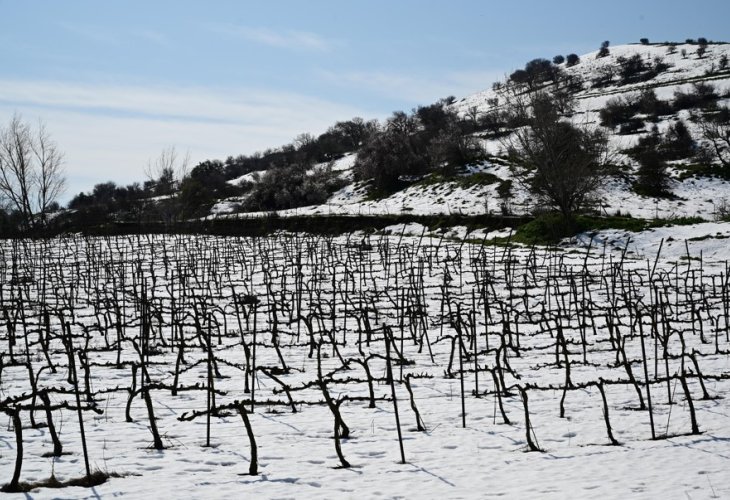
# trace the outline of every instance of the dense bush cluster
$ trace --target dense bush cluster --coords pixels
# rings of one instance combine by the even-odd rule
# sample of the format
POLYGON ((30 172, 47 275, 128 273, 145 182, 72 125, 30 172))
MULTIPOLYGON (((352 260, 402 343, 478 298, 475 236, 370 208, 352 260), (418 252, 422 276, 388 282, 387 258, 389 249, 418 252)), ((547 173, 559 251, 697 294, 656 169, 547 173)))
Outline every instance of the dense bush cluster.
POLYGON ((219 199, 240 194, 240 188, 227 182, 225 167, 223 163, 217 160, 207 160, 196 166, 181 182, 179 188, 179 196, 180 212, 183 217, 203 216, 212 205, 219 199))
POLYGON ((432 105, 419 107, 410 114, 403 112, 395 112, 360 150, 354 171, 359 180, 371 179, 376 190, 386 192, 394 190, 410 179, 431 172, 452 175, 461 167, 483 159, 484 153, 477 139, 467 133, 474 128, 474 121, 463 120, 447 106, 447 101, 441 101, 432 105))
POLYGON ((643 129, 644 119, 655 122, 662 116, 672 114, 674 110, 670 102, 658 99, 653 89, 649 89, 634 95, 616 97, 608 100, 604 108, 599 111, 601 125, 612 128, 621 127, 619 131, 625 133, 632 128, 638 123, 638 129, 643 129), (636 117, 641 114, 641 118, 636 117))
POLYGON ((646 81, 652 79, 662 72, 667 70, 670 66, 660 58, 656 58, 652 61, 644 61, 643 57, 639 54, 635 54, 627 58, 622 56, 617 58, 617 62, 620 66, 619 73, 620 79, 620 84, 631 84, 646 81))
POLYGON ((75 211, 90 224, 96 224, 105 222, 110 214, 114 214, 114 219, 120 221, 139 221, 145 208, 146 200, 153 194, 144 189, 138 182, 124 186, 118 186, 112 181, 96 184, 90 193, 79 193, 68 203, 68 208, 75 211))
POLYGON ((346 183, 329 167, 308 169, 306 164, 294 164, 270 169, 261 174, 251 191, 243 203, 243 208, 252 211, 282 210, 304 206, 324 203, 334 191, 342 187, 346 183))
POLYGON ((594 88, 600 88, 612 85, 624 85, 640 83, 650 80, 672 67, 660 57, 656 57, 651 60, 646 60, 639 54, 635 54, 629 57, 620 56, 616 58, 616 64, 606 64, 596 69, 592 78, 591 83, 594 88))
POLYGON ((527 86, 531 91, 546 83, 553 83, 557 82, 561 75, 561 71, 557 64, 546 59, 538 58, 528 62, 523 69, 519 69, 515 71, 509 76, 509 80, 515 84, 527 86))
POLYGON ((224 163, 224 176, 228 179, 232 179, 248 173, 295 164, 328 162, 341 157, 345 154, 356 150, 367 140, 377 127, 377 121, 366 121, 358 117, 349 120, 337 122, 325 132, 317 137, 305 133, 300 135, 291 143, 276 149, 271 149, 248 156, 242 155, 227 158, 224 163))
POLYGON ((637 94, 616 97, 608 100, 604 108, 599 111, 600 122, 604 126, 612 128, 619 128, 619 133, 634 133, 644 130, 644 121, 657 122, 660 117, 670 115, 685 109, 697 109, 710 110, 716 108, 719 97, 713 85, 702 82, 693 83, 691 88, 685 91, 681 90, 675 91, 674 98, 670 101, 658 99, 653 89, 645 90, 637 94))
POLYGON ((713 85, 703 82, 698 82, 693 84, 692 88, 688 91, 683 91, 679 90, 675 92, 674 97, 673 106, 676 111, 686 109, 701 108, 706 109, 715 107, 719 98, 713 85))

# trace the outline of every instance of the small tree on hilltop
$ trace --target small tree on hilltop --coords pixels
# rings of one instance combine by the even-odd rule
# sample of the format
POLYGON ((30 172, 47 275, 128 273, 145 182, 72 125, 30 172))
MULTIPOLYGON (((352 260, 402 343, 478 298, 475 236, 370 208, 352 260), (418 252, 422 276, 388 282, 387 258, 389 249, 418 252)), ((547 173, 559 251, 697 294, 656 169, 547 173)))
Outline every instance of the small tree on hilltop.
POLYGON ((565 57, 562 55, 555 55, 553 59, 553 64, 559 65, 565 62, 565 57))
POLYGON ((703 58, 707 50, 708 46, 708 42, 706 38, 702 37, 698 38, 698 47, 696 51, 697 55, 699 59, 703 58))
POLYGON ((566 56, 566 65, 567 67, 571 67, 576 65, 579 64, 580 60, 579 56, 575 53, 571 53, 566 56))
POLYGON ((602 42, 601 46, 597 54, 596 58, 602 58, 608 56, 610 52, 609 51, 609 46, 610 42, 609 41, 606 41, 602 42))
POLYGON ((561 74, 561 70, 547 59, 537 58, 526 63, 524 69, 518 69, 510 75, 510 80, 516 84, 525 85, 531 90, 538 88, 542 84, 548 81, 555 83, 559 78, 561 74))

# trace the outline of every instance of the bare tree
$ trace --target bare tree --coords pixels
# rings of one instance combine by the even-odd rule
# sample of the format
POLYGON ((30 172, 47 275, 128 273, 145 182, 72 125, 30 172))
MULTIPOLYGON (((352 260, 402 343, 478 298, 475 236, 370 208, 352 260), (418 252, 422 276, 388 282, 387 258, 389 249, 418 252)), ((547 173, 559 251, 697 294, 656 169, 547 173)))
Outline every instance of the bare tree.
POLYGON ((470 106, 466 111, 465 115, 472 123, 475 130, 478 126, 479 120, 481 113, 477 106, 470 106))
POLYGON ((20 213, 25 224, 29 224, 32 220, 31 196, 32 182, 32 164, 31 131, 28 124, 23 123, 20 116, 16 114, 11 120, 8 126, 0 131, 0 191, 11 207, 20 213))
POLYGON ((714 155, 724 168, 730 168, 730 108, 721 108, 718 112, 711 116, 705 115, 698 119, 702 133, 703 138, 707 140, 711 144, 711 148, 714 155))
POLYGON ((506 146, 517 167, 519 180, 545 203, 559 210, 566 218, 571 219, 576 211, 580 210, 600 186, 608 171, 608 166, 611 155, 607 133, 599 128, 574 124, 561 116, 560 111, 564 103, 559 103, 550 92, 537 92, 513 96, 508 106, 518 123, 526 124, 505 139, 506 146))
POLYGON ((65 183, 62 166, 63 162, 63 154, 50 136, 43 122, 39 122, 37 130, 33 130, 29 123, 24 122, 19 114, 15 114, 5 128, 0 129, 0 200, 20 214, 23 229, 33 229, 46 223, 48 212, 63 191, 65 183))
POLYGON ((187 174, 190 162, 190 155, 187 151, 183 156, 178 153, 175 146, 170 146, 163 149, 160 154, 156 158, 149 160, 145 170, 145 174, 154 187, 155 194, 160 196, 173 194, 179 183, 187 174))
POLYGON ((311 146, 316 143, 316 137, 309 133, 301 133, 295 137, 293 141, 293 145, 298 149, 306 148, 311 146))
POLYGON ((65 187, 65 179, 62 166, 63 162, 63 154, 51 138, 43 122, 39 122, 36 138, 32 145, 37 164, 36 177, 36 202, 43 222, 45 223, 47 214, 49 210, 63 192, 65 187))
POLYGON ((149 214, 158 217, 166 223, 171 223, 178 219, 182 214, 183 209, 180 202, 180 183, 187 177, 190 161, 190 155, 188 151, 183 155, 179 154, 174 146, 169 146, 161 151, 157 157, 148 161, 145 172, 154 195, 162 197, 154 202, 154 210, 149 214))

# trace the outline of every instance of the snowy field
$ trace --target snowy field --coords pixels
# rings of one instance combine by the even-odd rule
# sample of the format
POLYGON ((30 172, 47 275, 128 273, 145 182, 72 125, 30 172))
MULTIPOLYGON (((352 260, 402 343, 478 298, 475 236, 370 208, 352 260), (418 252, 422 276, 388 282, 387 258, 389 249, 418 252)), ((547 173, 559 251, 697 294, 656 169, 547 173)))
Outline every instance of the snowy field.
MULTIPOLYGON (((730 289, 726 251, 720 249, 728 224, 710 224, 637 235, 607 231, 568 246, 551 250, 469 244, 405 226, 382 236, 358 234, 333 238, 283 234, 258 239, 197 236, 144 236, 0 242, 0 410, 21 418, 23 457, 20 484, 84 477, 85 468, 79 417, 81 413, 90 468, 120 475, 94 487, 38 488, 8 498, 239 498, 426 498, 729 498, 730 412, 726 397, 730 386, 730 289), (42 392, 48 393, 52 417, 63 451, 56 458, 42 392), (258 475, 249 475, 252 451, 243 416, 249 418, 258 456, 258 475)), ((9 415, 0 430, 0 484, 10 483, 16 466, 17 438, 9 415)))

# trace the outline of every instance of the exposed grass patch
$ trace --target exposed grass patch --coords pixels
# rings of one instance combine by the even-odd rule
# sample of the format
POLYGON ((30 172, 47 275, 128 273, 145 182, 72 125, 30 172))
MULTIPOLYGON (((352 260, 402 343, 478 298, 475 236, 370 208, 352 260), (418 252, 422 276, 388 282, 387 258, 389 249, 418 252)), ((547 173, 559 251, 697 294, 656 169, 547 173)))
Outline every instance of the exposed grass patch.
POLYGON ((567 219, 560 214, 544 214, 529 222, 518 227, 511 240, 515 242, 530 245, 534 244, 549 245, 557 243, 564 238, 571 237, 584 232, 595 232, 608 229, 615 229, 638 232, 648 229, 673 225, 690 225, 705 222, 701 217, 686 217, 671 219, 658 219, 650 220, 627 217, 600 217, 580 215, 571 220, 567 219))
POLYGON ((721 234, 717 234, 713 235, 708 234, 708 235, 701 236, 697 237, 689 238, 688 241, 702 241, 714 239, 719 239, 717 240, 725 239, 729 239, 730 237, 730 236, 721 234))
POLYGON ((730 171, 718 165, 708 164, 680 164, 674 165, 678 173, 678 179, 682 181, 693 178, 706 177, 712 178, 712 177, 726 180, 730 180, 730 171))
POLYGON ((659 192, 654 191, 638 184, 635 184, 631 189, 638 195, 657 199, 674 200, 679 200, 678 196, 668 190, 663 190, 659 192))
POLYGON ((700 223, 709 222, 701 217, 693 216, 695 217, 681 217, 670 219, 658 219, 651 221, 650 227, 657 227, 676 226, 691 225, 700 223))
POLYGON ((560 214, 544 214, 529 222, 518 227, 514 235, 512 235, 512 241, 530 245, 534 244, 545 245, 553 244, 559 242, 561 239, 575 235, 589 228, 586 224, 583 217, 577 217, 572 220, 566 218, 560 214))

